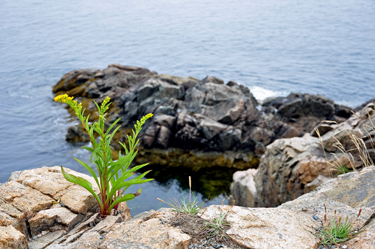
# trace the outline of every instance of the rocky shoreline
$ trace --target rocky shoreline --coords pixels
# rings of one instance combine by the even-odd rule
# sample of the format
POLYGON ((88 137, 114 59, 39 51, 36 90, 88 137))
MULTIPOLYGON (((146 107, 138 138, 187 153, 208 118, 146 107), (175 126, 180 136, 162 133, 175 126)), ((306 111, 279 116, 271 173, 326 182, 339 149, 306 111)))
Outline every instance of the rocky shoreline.
MULTIPOLYGON (((94 120, 96 115, 93 100, 100 104, 108 95, 114 103, 109 111, 108 126, 121 116, 121 129, 114 139, 113 148, 119 151, 118 142, 124 142, 134 122, 147 113, 153 113, 154 117, 145 127, 140 136, 141 144, 136 163, 148 162, 164 169, 185 167, 193 170, 225 168, 229 171, 235 171, 230 189, 232 195, 231 199, 236 205, 215 205, 203 208, 192 225, 198 229, 185 228, 184 224, 188 220, 166 208, 148 211, 131 218, 126 203, 120 207, 119 212, 100 220, 96 214, 98 207, 92 195, 81 187, 65 180, 59 167, 45 167, 13 173, 8 182, 0 185, 0 248, 56 249, 61 248, 199 248, 321 248, 317 234, 327 220, 332 223, 335 217, 348 218, 355 231, 362 231, 349 240, 329 248, 375 248, 375 166, 372 166, 375 159, 375 103, 374 99, 355 109, 339 105, 323 96, 293 93, 286 97, 269 98, 260 105, 247 88, 232 81, 225 84, 222 80, 209 76, 201 80, 158 74, 147 69, 114 64, 103 70, 93 69, 75 70, 63 76, 53 89, 55 94, 67 93, 80 101, 94 120), (224 243, 202 236, 201 227, 193 224, 202 224, 223 213, 229 225, 225 233, 230 242, 224 243)), ((71 126, 65 139, 71 142, 82 142, 87 141, 81 126, 71 126)), ((67 169, 69 173, 85 178, 95 186, 95 181, 89 176, 67 169)))
MULTIPOLYGON (((261 107, 248 88, 231 81, 225 84, 223 80, 210 76, 200 80, 190 77, 186 78, 155 73, 145 68, 113 64, 104 70, 94 69, 75 70, 64 75, 60 81, 54 86, 53 91, 56 95, 65 93, 79 100, 90 114, 92 119, 96 118, 95 106, 92 101, 99 103, 109 95, 113 103, 107 120, 109 125, 119 117, 121 126, 120 132, 114 139, 113 146, 117 150, 122 148, 116 147, 119 141, 124 142, 127 134, 135 122, 147 113, 153 113, 154 117, 151 122, 147 123, 140 137, 141 143, 141 154, 137 156, 138 163, 148 162, 152 165, 167 166, 181 166, 190 167, 194 170, 216 166, 240 169, 240 170, 257 167, 267 145, 280 138, 300 137, 309 132, 322 120, 330 120, 341 123, 351 116, 351 109, 337 104, 321 95, 297 94, 293 93, 288 96, 265 100, 261 107)), ((69 128, 66 141, 76 142, 89 141, 78 124, 69 128)))
MULTIPOLYGON (((231 245, 204 237, 198 240, 192 235, 201 233, 201 226, 195 226, 195 231, 187 231, 181 223, 175 221, 183 217, 168 208, 148 211, 131 218, 126 203, 119 208, 119 213, 100 219, 97 214, 97 204, 86 189, 66 181, 58 166, 46 167, 13 173, 8 182, 0 185, 0 248, 38 249, 109 248, 143 248, 166 249, 215 248, 253 248, 257 249, 286 248, 306 249, 319 247, 319 239, 315 236, 324 219, 332 221, 334 217, 346 217, 360 233, 347 242, 336 245, 336 248, 348 248, 352 249, 375 248, 374 236, 375 232, 375 166, 366 167, 360 172, 347 173, 325 183, 313 191, 276 208, 253 208, 225 205, 215 205, 203 208, 196 217, 208 221, 220 214, 225 213, 229 227, 225 233, 231 245)), ((83 177, 94 184, 94 179, 78 172, 66 169, 69 173, 83 177)))

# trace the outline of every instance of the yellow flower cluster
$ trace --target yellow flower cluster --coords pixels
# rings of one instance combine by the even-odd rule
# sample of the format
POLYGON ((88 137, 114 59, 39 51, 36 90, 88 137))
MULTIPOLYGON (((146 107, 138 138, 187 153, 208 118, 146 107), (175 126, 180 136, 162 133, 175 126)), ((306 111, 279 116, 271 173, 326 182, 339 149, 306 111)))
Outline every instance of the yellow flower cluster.
POLYGON ((67 104, 72 108, 74 109, 76 114, 78 117, 82 116, 83 113, 81 113, 82 109, 82 104, 80 103, 78 104, 76 100, 73 100, 74 97, 70 97, 66 94, 62 94, 62 95, 57 96, 53 99, 57 102, 62 102, 67 104))
POLYGON ((140 120, 141 125, 143 125, 147 119, 151 118, 153 115, 154 114, 150 113, 141 118, 141 122, 140 120))
POLYGON ((61 102, 65 103, 70 102, 72 101, 74 97, 70 97, 66 94, 61 94, 63 95, 59 95, 54 98, 55 101, 57 102, 61 102))

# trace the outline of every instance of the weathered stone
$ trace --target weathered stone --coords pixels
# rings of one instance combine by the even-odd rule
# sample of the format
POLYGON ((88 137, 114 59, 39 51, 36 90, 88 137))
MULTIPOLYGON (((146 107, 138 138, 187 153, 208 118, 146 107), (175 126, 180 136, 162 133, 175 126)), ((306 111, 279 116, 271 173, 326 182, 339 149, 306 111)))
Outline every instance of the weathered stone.
POLYGON ((221 85, 219 84, 224 84, 224 81, 218 78, 211 76, 206 76, 202 81, 203 85, 204 84, 209 82, 217 84, 221 85))
POLYGON ((62 207, 59 207, 40 211, 32 218, 28 221, 30 226, 31 235, 34 236, 52 226, 56 223, 59 223, 64 225, 69 229, 76 225, 76 224, 82 220, 84 216, 82 215, 75 214, 70 211, 66 208, 62 207))
POLYGON ((21 173, 23 171, 15 171, 13 172, 12 172, 8 180, 9 181, 16 181, 21 173))
POLYGON ((12 226, 23 234, 28 235, 28 231, 26 221, 26 219, 22 216, 24 216, 23 212, 21 217, 12 217, 6 213, 1 211, 0 212, 0 226, 12 226))
POLYGON ((321 149, 318 138, 311 137, 310 135, 306 135, 302 138, 280 139, 269 145, 264 156, 262 156, 260 165, 254 178, 258 195, 263 202, 256 202, 257 205, 261 203, 267 207, 280 205, 282 203, 296 198, 304 193, 304 186, 312 181, 319 175, 330 176, 335 168, 327 161, 325 156, 321 149))
POLYGON ((63 236, 67 232, 64 230, 57 230, 59 231, 51 232, 50 232, 35 240, 33 240, 30 242, 28 244, 29 249, 40 249, 45 248, 56 240, 63 236))
MULTIPOLYGON (((82 187, 67 181, 62 174, 61 169, 58 165, 53 167, 44 167, 32 170, 23 171, 16 181, 37 190, 44 194, 49 195, 57 201, 58 199, 72 211, 78 213, 85 213, 91 210, 95 210, 98 208, 98 204, 92 194, 82 187)), ((82 177, 90 182, 95 192, 99 194, 99 190, 95 181, 92 177, 69 169, 64 169, 68 174, 72 174, 78 177, 82 177)))
POLYGON ((76 185, 68 188, 61 197, 61 202, 71 210, 76 213, 80 213, 82 214, 86 213, 90 211, 97 211, 98 209, 98 204, 94 196, 89 192, 80 186, 76 185))
POLYGON ((133 219, 125 223, 117 224, 112 231, 107 234, 100 248, 117 248, 121 249, 130 248, 145 248, 162 249, 187 248, 190 242, 191 238, 189 235, 182 233, 179 229, 162 224, 161 224, 160 220, 165 220, 173 215, 170 211, 166 212, 158 211, 160 212, 155 212, 148 216, 141 219, 133 219))
POLYGON ((130 220, 131 218, 130 209, 128 207, 126 202, 121 202, 120 204, 119 202, 118 208, 119 209, 117 209, 119 213, 122 218, 123 221, 130 220))
POLYGON ((317 137, 325 135, 327 132, 332 131, 335 127, 334 125, 330 124, 320 124, 312 130, 311 133, 312 136, 317 137))
POLYGON ((0 199, 1 199, 15 207, 19 210, 25 213, 27 217, 31 216, 35 213, 41 210, 49 208, 52 204, 53 199, 43 194, 36 190, 26 186, 14 181, 13 181, 3 184, 5 185, 1 188, 0 195, 0 199))
POLYGON ((75 125, 70 127, 69 126, 66 137, 66 141, 71 142, 89 142, 90 140, 88 135, 86 131, 79 125, 75 125))
MULTIPOLYGON (((230 187, 230 190, 236 205, 240 206, 249 207, 262 206, 262 202, 259 198, 257 194, 256 188, 255 186, 254 177, 257 171, 256 169, 249 169, 245 171, 238 171, 233 174, 233 181, 230 187), (259 202, 261 203, 254 203, 259 202)), ((231 200, 230 203, 231 205, 231 200)))
POLYGON ((319 186, 327 181, 331 179, 331 178, 322 175, 318 175, 314 180, 306 184, 304 188, 304 193, 306 193, 310 192, 314 190, 319 186))
POLYGON ((27 240, 24 234, 23 234, 12 226, 0 226, 0 248, 24 249, 28 249, 27 240))
MULTIPOLYGON (((313 132, 313 128, 319 124, 322 120, 330 120, 332 121, 340 119, 345 121, 347 119, 352 115, 350 108, 343 106, 334 104, 333 101, 320 95, 315 95, 296 93, 291 93, 286 97, 282 97, 266 99, 263 103, 263 107, 273 107, 278 109, 277 115, 279 115, 288 123, 302 131, 307 132, 313 132)), ((323 134, 328 126, 321 126, 322 132, 323 134)))
POLYGON ((226 218, 231 227, 226 233, 229 237, 237 243, 248 248, 260 249, 267 248, 317 248, 320 241, 311 233, 314 227, 318 226, 318 222, 314 220, 311 216, 300 213, 290 210, 285 210, 273 208, 264 209, 262 208, 249 208, 234 206, 208 206, 203 212, 201 217, 207 220, 217 217, 222 213, 227 213, 226 218))
POLYGON ((354 172, 341 175, 336 178, 326 182, 313 191, 300 197, 295 200, 285 203, 277 208, 300 211, 303 207, 310 215, 316 214, 323 222, 326 216, 327 223, 332 221, 335 217, 345 219, 348 217, 348 221, 352 223, 354 229, 360 229, 372 220, 375 212, 375 190, 374 186, 375 182, 375 166, 374 166, 364 168, 361 172, 354 172))
POLYGON ((374 249, 375 247, 375 239, 374 241, 375 235, 375 219, 373 218, 368 225, 366 225, 362 232, 358 235, 348 241, 349 242, 343 243, 348 247, 346 248, 361 249, 374 249))

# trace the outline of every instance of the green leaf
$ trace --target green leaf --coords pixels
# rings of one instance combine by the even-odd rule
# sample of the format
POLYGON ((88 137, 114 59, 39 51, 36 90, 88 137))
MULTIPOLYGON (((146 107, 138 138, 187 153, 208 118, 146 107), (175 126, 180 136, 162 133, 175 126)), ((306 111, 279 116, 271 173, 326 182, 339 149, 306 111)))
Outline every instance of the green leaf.
POLYGON ((125 151, 125 154, 128 154, 128 150, 126 144, 124 143, 118 142, 121 144, 125 151))
POLYGON ((93 153, 94 151, 94 149, 90 147, 84 146, 80 147, 83 148, 93 153))
POLYGON ((105 134, 107 136, 109 133, 113 128, 121 119, 122 118, 119 118, 110 126, 105 134))
POLYGON ((90 192, 96 199, 102 210, 103 206, 101 201, 97 194, 93 191, 91 183, 83 178, 79 177, 77 177, 71 174, 67 174, 64 170, 62 166, 61 165, 61 169, 64 176, 68 181, 79 185, 81 186, 90 192))
POLYGON ((76 158, 73 158, 77 161, 88 170, 91 175, 92 175, 96 182, 100 190, 100 185, 98 181, 98 178, 96 174, 92 168, 85 163, 80 160, 76 158))
MULTIPOLYGON (((145 164, 136 166, 127 171, 123 173, 121 177, 116 179, 114 184, 112 184, 112 187, 116 187, 116 185, 122 182, 134 174, 132 173, 135 172, 135 171, 140 169, 145 166, 149 164, 147 163, 145 164)), ((144 172, 143 176, 146 175, 144 172)), ((147 173, 150 172, 149 170, 147 173)), ((113 177, 112 179, 114 179, 113 177)))
POLYGON ((117 204, 122 202, 131 200, 135 198, 135 195, 130 193, 131 194, 128 194, 122 197, 117 199, 113 202, 109 208, 109 211, 113 209, 113 206, 114 208, 117 204))
POLYGON ((109 145, 113 137, 118 130, 121 126, 118 126, 113 132, 107 139, 106 144, 106 146, 110 146, 109 145))
MULTIPOLYGON (((131 179, 133 180, 126 181, 118 184, 114 187, 111 189, 110 196, 112 195, 118 190, 124 187, 128 187, 132 185, 135 185, 144 183, 154 180, 152 179, 131 179)), ((108 198, 110 198, 109 196, 108 198)), ((108 202, 108 199, 107 200, 108 202)))
POLYGON ((93 101, 97 108, 100 114, 101 114, 101 110, 98 104, 94 101, 93 101))
POLYGON ((127 169, 134 159, 137 153, 137 151, 135 151, 134 154, 129 153, 129 154, 124 157, 123 162, 125 163, 120 162, 118 165, 114 166, 113 165, 110 169, 111 173, 113 170, 113 174, 115 174, 121 169, 125 169, 122 171, 126 171, 127 169))

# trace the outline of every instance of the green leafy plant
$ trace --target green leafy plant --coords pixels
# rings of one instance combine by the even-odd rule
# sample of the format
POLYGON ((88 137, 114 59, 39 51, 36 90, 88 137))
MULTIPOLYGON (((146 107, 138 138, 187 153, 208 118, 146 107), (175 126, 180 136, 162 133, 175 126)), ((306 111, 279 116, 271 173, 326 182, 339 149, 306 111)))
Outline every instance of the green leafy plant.
POLYGON ((226 238, 225 230, 230 227, 229 223, 225 220, 228 212, 221 212, 218 217, 213 217, 210 221, 206 221, 204 225, 203 232, 204 233, 206 233, 208 237, 212 237, 217 239, 222 240, 226 238))
POLYGON ((137 171, 148 164, 140 165, 130 168, 131 163, 137 154, 136 148, 139 142, 137 137, 140 132, 145 121, 153 116, 149 113, 134 125, 133 136, 127 136, 128 140, 128 145, 120 143, 125 151, 125 155, 121 155, 121 150, 117 161, 113 160, 110 145, 112 138, 120 127, 114 128, 120 119, 117 119, 105 132, 105 122, 106 112, 109 108, 110 102, 109 96, 102 102, 101 106, 94 102, 97 107, 99 114, 99 121, 89 125, 89 116, 84 117, 84 109, 82 109, 82 104, 78 104, 76 100, 66 94, 62 94, 53 99, 57 102, 67 103, 75 112, 89 136, 92 147, 83 146, 82 148, 86 149, 92 153, 90 160, 91 164, 96 164, 98 176, 89 165, 76 158, 75 159, 92 175, 96 182, 100 192, 98 196, 94 191, 92 185, 89 181, 71 174, 67 174, 61 165, 61 169, 64 176, 68 181, 79 185, 83 187, 87 190, 94 196, 98 203, 100 208, 100 215, 104 217, 110 214, 113 209, 116 210, 119 203, 131 200, 141 194, 142 188, 135 193, 123 194, 132 185, 145 183, 154 179, 141 179, 150 171, 148 171, 130 180, 126 180, 137 171), (94 132, 101 137, 98 143, 95 138, 94 132))
POLYGON ((189 195, 189 202, 186 202, 186 197, 181 200, 181 204, 178 200, 179 199, 174 199, 171 201, 166 202, 158 198, 156 199, 170 206, 175 212, 189 214, 197 214, 202 207, 204 203, 198 204, 198 202, 196 200, 194 193, 192 194, 191 187, 191 178, 189 175, 189 186, 190 190, 189 195), (193 196, 193 201, 191 200, 191 195, 194 195, 193 196))

